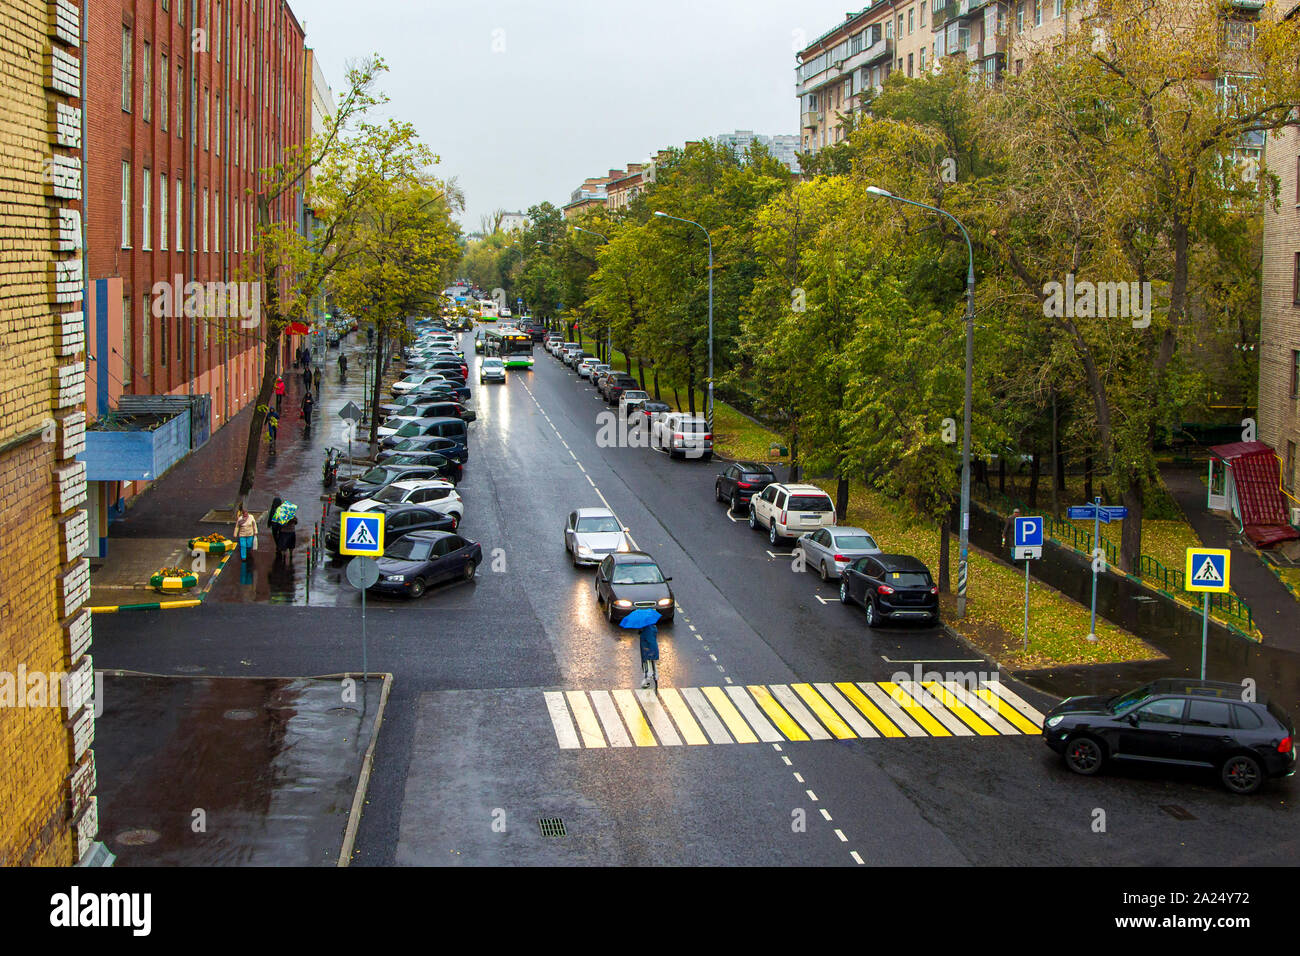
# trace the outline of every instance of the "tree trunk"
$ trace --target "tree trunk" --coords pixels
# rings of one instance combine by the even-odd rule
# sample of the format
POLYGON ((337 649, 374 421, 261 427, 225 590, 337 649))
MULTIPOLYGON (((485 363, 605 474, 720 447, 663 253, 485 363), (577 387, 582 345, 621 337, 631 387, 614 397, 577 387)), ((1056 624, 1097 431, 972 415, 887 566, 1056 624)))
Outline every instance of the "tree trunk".
POLYGON ((845 477, 841 476, 837 479, 836 496, 836 520, 837 524, 844 524, 848 516, 849 498, 849 480, 845 477))
POLYGON ((695 416, 696 412, 695 393, 695 370, 693 364, 688 366, 688 380, 687 384, 688 390, 688 411, 691 416, 695 416))
POLYGON ((998 457, 998 490, 1000 494, 1005 494, 1006 464, 1005 454, 1000 453, 998 457))
POLYGON ((1084 467, 1084 498, 1087 503, 1091 503, 1094 497, 1093 484, 1093 459, 1091 453, 1085 456, 1084 467))
POLYGON ((950 560, 949 556, 951 536, 951 512, 940 521, 940 547, 938 573, 938 580, 937 584, 941 592, 951 593, 950 570, 950 560))
POLYGON ((386 343, 385 331, 382 323, 377 322, 375 372, 372 384, 370 427, 369 432, 369 455, 373 459, 377 452, 377 430, 380 425, 378 407, 380 403, 386 343))
POLYGON ((1142 486, 1131 480, 1122 495, 1122 503, 1129 511, 1123 522, 1121 537, 1120 559, 1122 568, 1133 575, 1138 573, 1140 555, 1143 508, 1142 486))
MULTIPOLYGON (((637 374, 641 390, 646 391, 644 363, 642 359, 638 357, 637 362, 637 374)), ((631 373, 631 359, 627 357, 625 352, 625 357, 628 363, 628 372, 631 373)))
POLYGON ((1032 508, 1036 508, 1040 474, 1040 455, 1036 447, 1034 448, 1031 457, 1031 473, 1029 491, 1029 504, 1032 508))
POLYGON ((655 401, 662 401, 660 392, 659 373, 657 367, 653 367, 653 388, 655 401))
POLYGON ((790 462, 788 480, 793 483, 800 481, 799 446, 799 439, 797 426, 792 428, 790 450, 790 462))
POLYGON ((674 402, 674 406, 676 410, 680 411, 681 407, 680 397, 677 389, 675 385, 673 389, 674 402))
MULTIPOLYGON (((274 389, 277 365, 277 358, 283 325, 279 309, 279 295, 278 266, 267 263, 263 277, 267 294, 263 347, 264 361, 263 376, 250 422, 244 466, 240 481, 238 497, 242 501, 251 491, 255 480, 261 440, 274 389)), ((260 218, 265 225, 267 216, 259 201, 260 218)))

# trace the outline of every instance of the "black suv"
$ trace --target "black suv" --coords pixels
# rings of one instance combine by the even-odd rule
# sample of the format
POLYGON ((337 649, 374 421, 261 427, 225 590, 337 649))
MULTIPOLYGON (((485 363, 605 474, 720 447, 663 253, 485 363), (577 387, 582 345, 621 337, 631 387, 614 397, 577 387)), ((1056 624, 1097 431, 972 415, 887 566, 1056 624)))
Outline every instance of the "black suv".
MULTIPOLYGON (((371 510, 385 514, 385 545, 415 531, 454 531, 457 522, 452 516, 435 510, 424 505, 402 503, 393 505, 378 504, 371 510)), ((328 522, 323 536, 326 550, 337 553, 339 547, 340 521, 328 522)))
POLYGON ((759 493, 768 485, 776 482, 776 477, 769 465, 744 461, 731 464, 715 479, 715 498, 719 501, 728 501, 733 512, 741 511, 753 495, 759 493))
POLYGON ((867 627, 876 627, 889 620, 924 619, 934 624, 940 623, 938 590, 927 567, 915 557, 897 554, 880 554, 860 558, 845 567, 841 575, 839 596, 842 604, 857 603, 865 607, 867 627))
POLYGON ((372 497, 384 487, 392 482, 401 480, 438 479, 442 478, 438 468, 431 465, 397 465, 389 463, 374 466, 357 478, 346 480, 340 483, 335 495, 335 504, 339 507, 345 508, 358 501, 372 497))
POLYGON ((1217 771, 1224 786, 1233 793, 1248 794, 1257 791, 1266 778, 1288 776, 1295 772, 1294 726, 1286 712, 1268 702, 1243 700, 1242 685, 1189 679, 1160 679, 1122 695, 1066 698, 1045 717, 1043 734, 1045 743, 1063 757, 1068 768, 1082 775, 1094 775, 1110 760, 1211 768, 1217 771))
POLYGON ((624 372, 612 372, 604 382, 602 392, 608 404, 617 405, 623 392, 630 389, 640 389, 639 381, 631 374, 624 372))

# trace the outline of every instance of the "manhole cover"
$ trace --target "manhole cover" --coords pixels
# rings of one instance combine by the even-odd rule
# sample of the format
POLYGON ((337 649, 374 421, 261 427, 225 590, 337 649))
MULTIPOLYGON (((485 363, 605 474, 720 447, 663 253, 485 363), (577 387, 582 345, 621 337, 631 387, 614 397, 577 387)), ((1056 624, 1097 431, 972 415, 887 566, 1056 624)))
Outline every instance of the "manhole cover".
POLYGON ((1161 805, 1160 809, 1172 817, 1179 820, 1196 820, 1195 815, 1179 805, 1161 805))
POLYGON ((238 721, 251 720, 258 716, 257 711, 249 709, 233 709, 225 712, 223 716, 225 719, 238 721))
POLYGON ((139 846, 151 844, 157 842, 161 836, 156 830, 144 828, 125 831, 117 835, 115 839, 118 844, 126 846, 139 846))
POLYGON ((567 834, 564 824, 561 818, 540 818, 539 823, 542 837, 559 837, 566 836, 567 834))

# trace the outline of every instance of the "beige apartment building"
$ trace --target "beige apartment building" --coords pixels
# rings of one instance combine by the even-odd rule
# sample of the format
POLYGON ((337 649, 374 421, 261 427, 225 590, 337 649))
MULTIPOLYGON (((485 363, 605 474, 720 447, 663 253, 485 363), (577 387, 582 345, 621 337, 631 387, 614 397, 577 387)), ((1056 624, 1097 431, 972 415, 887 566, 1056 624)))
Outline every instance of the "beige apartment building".
POLYGON ((1270 137, 1265 152, 1265 166, 1280 179, 1279 207, 1275 210, 1266 206, 1262 271, 1258 428, 1259 439, 1275 449, 1281 466, 1281 485, 1290 496, 1288 508, 1300 508, 1300 463, 1297 459, 1300 446, 1300 127, 1292 126, 1270 137))

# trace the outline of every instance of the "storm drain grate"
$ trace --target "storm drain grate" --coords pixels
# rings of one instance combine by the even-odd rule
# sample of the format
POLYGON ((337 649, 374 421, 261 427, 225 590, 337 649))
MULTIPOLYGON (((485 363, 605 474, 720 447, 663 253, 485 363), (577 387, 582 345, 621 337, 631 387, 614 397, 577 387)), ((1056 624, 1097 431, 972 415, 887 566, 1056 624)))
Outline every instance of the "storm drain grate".
POLYGON ((561 818, 539 818, 539 824, 542 837, 562 837, 568 835, 565 826, 561 818))
POLYGON ((1179 820, 1196 820, 1196 816, 1186 809, 1178 805, 1161 805, 1160 809, 1172 817, 1179 820))

